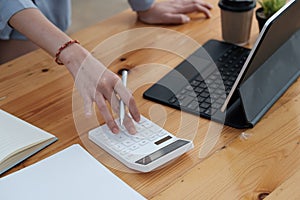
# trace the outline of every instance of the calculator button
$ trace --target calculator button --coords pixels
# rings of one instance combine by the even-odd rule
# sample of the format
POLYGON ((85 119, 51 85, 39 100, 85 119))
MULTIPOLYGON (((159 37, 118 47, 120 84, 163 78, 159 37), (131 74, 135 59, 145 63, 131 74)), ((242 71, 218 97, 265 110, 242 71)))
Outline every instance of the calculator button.
POLYGON ((142 124, 142 125, 147 128, 151 128, 152 126, 153 125, 149 122, 147 121, 142 124))
POLYGON ((143 131, 143 128, 139 125, 137 126, 136 127, 136 131, 139 132, 143 131))
POLYGON ((102 141, 109 143, 107 144, 116 145, 119 143, 115 140, 113 140, 113 139, 106 136, 102 137, 101 140, 104 140, 102 141))
POLYGON ((121 143, 126 146, 130 146, 134 144, 134 142, 133 141, 128 139, 129 140, 125 140, 124 142, 121 143))
POLYGON ((142 146, 147 144, 148 143, 150 142, 147 140, 143 140, 138 143, 138 144, 142 146))
POLYGON ((142 138, 140 137, 132 136, 132 138, 131 138, 134 142, 138 142, 142 140, 142 138))
POLYGON ((144 130, 143 133, 140 134, 143 135, 143 136, 148 138, 149 137, 154 134, 153 133, 153 132, 149 130, 144 130))
POLYGON ((157 135, 160 136, 164 136, 168 134, 166 131, 162 130, 158 132, 157 135))
POLYGON ((120 144, 115 144, 117 145, 113 145, 113 148, 118 151, 120 151, 124 149, 126 147, 124 145, 120 144))
POLYGON ((130 154, 130 150, 126 149, 124 150, 123 150, 119 153, 123 156, 124 156, 128 154, 129 152, 130 154))
POLYGON ((158 137, 158 136, 154 134, 148 138, 150 141, 153 141, 157 139, 158 137))
POLYGON ((94 132, 94 135, 99 136, 103 135, 102 134, 100 130, 98 129, 96 129, 92 132, 94 132))
POLYGON ((146 120, 148 119, 141 117, 143 118, 141 118, 139 123, 141 124, 148 121, 146 120))
POLYGON ((111 138, 116 140, 120 142, 124 141, 124 140, 128 138, 124 135, 126 134, 118 133, 120 134, 113 135, 111 138))
POLYGON ((160 128, 162 127, 156 126, 152 126, 154 127, 150 130, 155 133, 156 133, 164 129, 160 128))
POLYGON ((134 157, 134 154, 127 154, 126 157, 126 159, 130 159, 134 157))
POLYGON ((129 150, 133 151, 139 148, 140 147, 136 144, 132 145, 129 149, 129 150))

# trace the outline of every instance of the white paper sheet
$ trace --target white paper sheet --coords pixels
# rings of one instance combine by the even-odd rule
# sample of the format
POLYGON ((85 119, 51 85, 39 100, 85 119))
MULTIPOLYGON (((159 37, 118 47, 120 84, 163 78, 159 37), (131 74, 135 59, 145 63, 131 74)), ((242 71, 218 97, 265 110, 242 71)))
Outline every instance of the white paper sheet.
POLYGON ((70 199, 75 200, 82 200, 86 199, 90 200, 97 199, 144 199, 144 197, 138 193, 111 172, 93 157, 79 145, 72 145, 64 150, 39 162, 0 179, 0 199, 3 200, 55 200, 66 200, 70 199))

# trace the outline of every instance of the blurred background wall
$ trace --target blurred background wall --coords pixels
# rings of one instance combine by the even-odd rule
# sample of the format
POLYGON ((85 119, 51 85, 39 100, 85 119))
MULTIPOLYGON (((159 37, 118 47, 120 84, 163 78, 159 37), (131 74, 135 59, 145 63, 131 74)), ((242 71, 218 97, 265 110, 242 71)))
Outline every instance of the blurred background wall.
POLYGON ((72 0, 72 24, 68 31, 70 34, 75 32, 83 28, 87 27, 112 16, 129 8, 130 8, 127 2, 127 0, 72 0))

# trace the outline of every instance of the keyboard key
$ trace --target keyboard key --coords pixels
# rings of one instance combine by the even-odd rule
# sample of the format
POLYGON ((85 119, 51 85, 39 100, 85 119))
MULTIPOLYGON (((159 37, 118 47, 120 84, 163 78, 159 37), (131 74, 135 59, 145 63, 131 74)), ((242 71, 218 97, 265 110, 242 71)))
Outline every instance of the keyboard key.
POLYGON ((215 102, 211 104, 211 108, 216 109, 220 109, 222 105, 223 104, 220 104, 215 102))
POLYGON ((210 79, 206 79, 205 82, 208 86, 209 85, 213 83, 214 81, 210 79))
POLYGON ((192 110, 194 110, 198 108, 199 106, 199 105, 198 101, 193 101, 186 107, 192 110))
POLYGON ((191 85, 187 85, 185 88, 186 90, 191 91, 193 90, 193 87, 191 85))
POLYGON ((185 95, 177 94, 176 97, 179 101, 185 98, 185 95))
POLYGON ((199 95, 204 98, 205 98, 209 97, 209 93, 208 92, 204 92, 199 95))
POLYGON ((200 82, 204 81, 203 80, 203 79, 200 75, 196 77, 195 80, 199 81, 200 82))
POLYGON ((190 91, 185 95, 187 95, 193 98, 194 100, 197 96, 197 93, 194 91, 190 91))
POLYGON ((173 104, 174 103, 178 100, 177 99, 175 96, 173 97, 170 99, 169 98, 169 103, 173 104))
POLYGON ((191 86, 196 87, 200 84, 200 82, 196 80, 194 80, 191 82, 191 86))
POLYGON ((219 95, 215 93, 211 93, 213 94, 210 94, 210 99, 211 97, 212 101, 214 101, 219 98, 219 95))
POLYGON ((215 83, 213 83, 209 85, 209 89, 215 89, 219 88, 219 85, 215 83))
POLYGON ((220 104, 224 104, 225 100, 224 98, 218 98, 216 101, 216 103, 220 104))
POLYGON ((199 86, 200 88, 204 88, 203 89, 207 87, 205 83, 203 82, 201 82, 199 86))
POLYGON ((193 101, 194 98, 189 96, 186 96, 181 102, 180 100, 180 105, 184 107, 185 107, 192 101, 193 101))
POLYGON ((198 97, 198 102, 202 103, 203 102, 207 99, 206 98, 199 96, 198 97))
POLYGON ((200 93, 205 89, 201 88, 198 87, 194 89, 195 92, 199 94, 200 93))
POLYGON ((225 90, 223 89, 217 89, 213 92, 215 93, 219 95, 219 96, 223 94, 225 94, 225 90))
POLYGON ((206 109, 210 107, 210 104, 205 102, 204 102, 202 103, 201 103, 200 107, 206 109))
POLYGON ((187 91, 184 89, 180 91, 181 96, 182 95, 186 93, 187 91))

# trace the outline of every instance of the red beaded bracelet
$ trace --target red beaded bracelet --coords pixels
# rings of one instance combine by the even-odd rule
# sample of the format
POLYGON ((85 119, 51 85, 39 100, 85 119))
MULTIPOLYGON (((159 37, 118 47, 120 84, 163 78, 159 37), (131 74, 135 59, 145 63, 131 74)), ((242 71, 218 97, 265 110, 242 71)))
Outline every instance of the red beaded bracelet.
POLYGON ((77 40, 71 40, 67 42, 60 47, 55 55, 55 62, 60 65, 65 65, 59 60, 59 56, 64 49, 71 45, 75 43, 78 43, 79 45, 79 41, 77 40))

